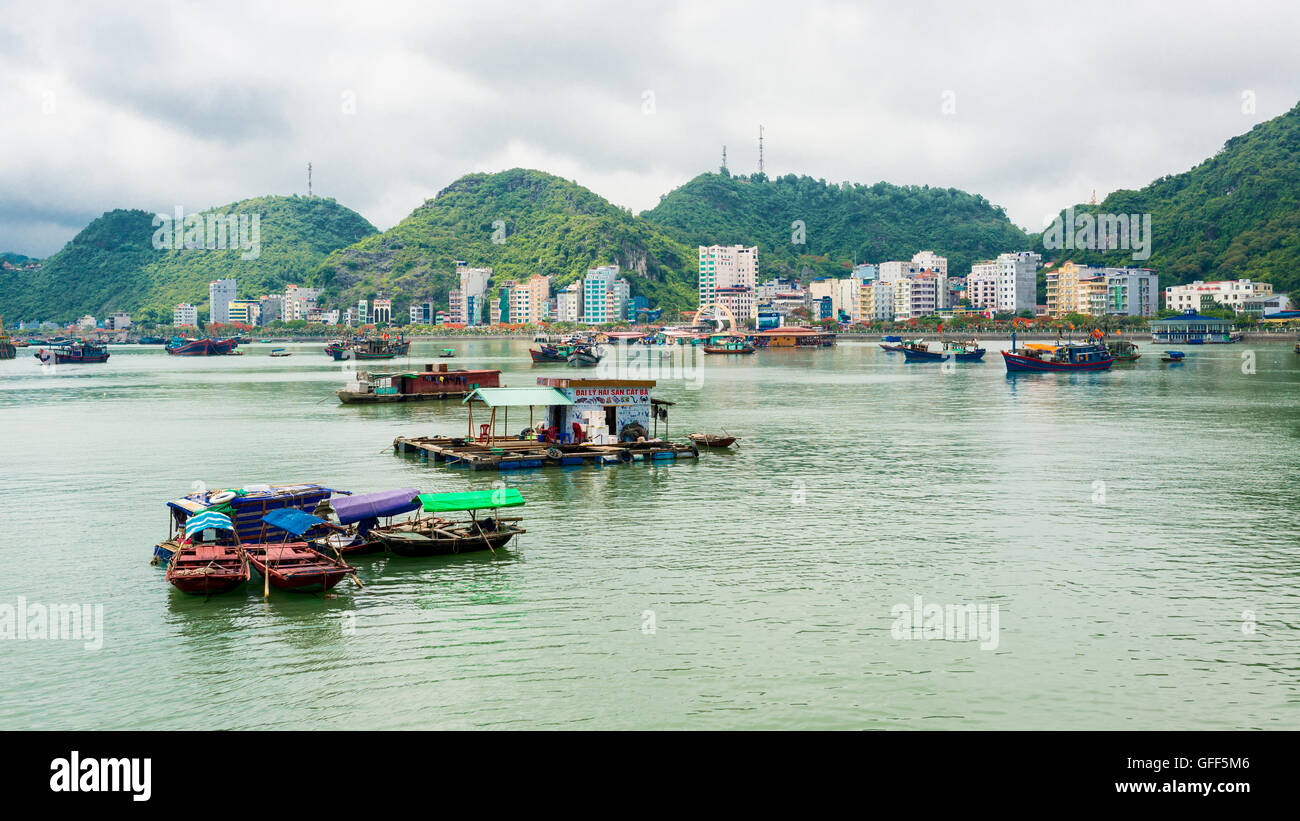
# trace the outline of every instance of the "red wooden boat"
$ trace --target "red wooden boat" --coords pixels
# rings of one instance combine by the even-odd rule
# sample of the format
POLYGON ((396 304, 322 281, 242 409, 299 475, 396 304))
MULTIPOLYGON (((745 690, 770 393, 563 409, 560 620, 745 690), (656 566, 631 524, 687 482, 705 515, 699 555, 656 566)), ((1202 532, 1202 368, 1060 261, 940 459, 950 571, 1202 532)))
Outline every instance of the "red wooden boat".
POLYGON ((342 561, 328 556, 310 547, 304 541, 275 544, 244 544, 239 547, 252 569, 261 576, 268 577, 269 584, 279 589, 306 592, 322 592, 330 589, 345 577, 356 572, 353 568, 342 561))
POLYGON ((175 338, 164 347, 168 355, 187 356, 205 356, 226 355, 232 353, 237 346, 238 340, 234 338, 222 339, 213 338, 193 339, 185 339, 175 338))
POLYGON ((228 592, 249 580, 251 575, 248 562, 236 545, 198 544, 194 545, 184 545, 174 554, 166 572, 167 581, 185 593, 208 596, 228 592))

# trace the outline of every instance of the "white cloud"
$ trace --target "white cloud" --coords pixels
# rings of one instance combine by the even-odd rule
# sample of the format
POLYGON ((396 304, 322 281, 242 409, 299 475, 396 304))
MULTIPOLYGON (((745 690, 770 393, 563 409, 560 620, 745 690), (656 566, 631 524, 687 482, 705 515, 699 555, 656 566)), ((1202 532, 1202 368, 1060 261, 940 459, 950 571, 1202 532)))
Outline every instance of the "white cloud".
POLYGON ((114 207, 199 208, 260 194, 305 192, 305 163, 313 162, 316 193, 334 197, 386 229, 463 173, 529 165, 576 180, 616 203, 640 212, 673 187, 716 166, 724 143, 734 172, 757 167, 757 125, 766 126, 767 171, 844 180, 959 187, 1003 205, 1018 224, 1036 230, 1044 213, 1190 167, 1216 151, 1226 139, 1291 108, 1300 97, 1300 56, 1292 42, 1300 10, 1284 2, 1232 7, 1207 2, 1170 7, 1130 2, 976 5, 933 3, 863 5, 833 2, 704 4, 688 2, 627 8, 592 2, 439 7, 424 3, 158 3, 125 9, 53 2, 17 6, 0 21, 0 114, 6 123, 0 161, 0 249, 48 255, 97 214, 114 207), (1255 112, 1242 112, 1244 90, 1255 93, 1255 112), (653 114, 643 108, 647 90, 654 94, 653 114), (956 111, 944 114, 945 91, 956 111))

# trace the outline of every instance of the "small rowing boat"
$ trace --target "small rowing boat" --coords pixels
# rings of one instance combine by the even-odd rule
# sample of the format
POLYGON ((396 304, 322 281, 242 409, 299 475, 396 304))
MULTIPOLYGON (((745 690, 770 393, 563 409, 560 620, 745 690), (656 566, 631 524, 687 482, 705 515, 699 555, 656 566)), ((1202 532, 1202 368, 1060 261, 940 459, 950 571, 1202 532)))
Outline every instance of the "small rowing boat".
POLYGON ((165 579, 184 593, 207 596, 231 591, 250 579, 249 563, 240 549, 232 521, 227 515, 213 512, 206 512, 190 518, 186 525, 185 542, 178 545, 168 564, 165 579))
MULTIPOLYGON (((301 592, 323 592, 332 588, 347 575, 355 575, 355 570, 341 559, 331 557, 302 541, 286 542, 274 544, 242 544, 240 548, 251 566, 264 580, 264 591, 268 585, 280 589, 301 592)), ((282 530, 296 538, 302 538, 306 532, 323 525, 327 528, 337 527, 318 517, 295 509, 286 508, 272 511, 262 518, 265 524, 282 530)))
POLYGON ((477 551, 487 549, 492 551, 505 546, 513 538, 527 531, 516 524, 520 518, 491 517, 478 519, 476 511, 518 506, 525 503, 519 491, 513 488, 499 488, 494 490, 451 493, 421 494, 417 497, 424 513, 458 512, 462 511, 470 513, 470 520, 453 521, 436 516, 420 517, 398 525, 377 528, 373 532, 389 551, 400 556, 419 557, 477 551))
POLYGON ((1185 357, 1185 353, 1181 351, 1165 351, 1163 356, 1161 358, 1161 362, 1166 363, 1182 363, 1185 357))
POLYGON ((688 434, 688 439, 700 447, 713 448, 727 448, 737 441, 739 437, 728 435, 715 435, 699 433, 688 434))

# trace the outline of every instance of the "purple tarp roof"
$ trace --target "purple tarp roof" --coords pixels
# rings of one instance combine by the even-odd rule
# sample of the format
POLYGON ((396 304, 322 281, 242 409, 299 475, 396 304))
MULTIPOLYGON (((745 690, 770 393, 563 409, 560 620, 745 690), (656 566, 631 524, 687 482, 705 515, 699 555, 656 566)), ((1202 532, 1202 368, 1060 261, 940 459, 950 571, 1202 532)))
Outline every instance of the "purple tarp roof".
POLYGON ((348 524, 370 518, 382 518, 412 511, 420 507, 420 503, 416 498, 419 492, 412 487, 395 490, 367 493, 331 498, 329 503, 334 509, 341 524, 348 524))

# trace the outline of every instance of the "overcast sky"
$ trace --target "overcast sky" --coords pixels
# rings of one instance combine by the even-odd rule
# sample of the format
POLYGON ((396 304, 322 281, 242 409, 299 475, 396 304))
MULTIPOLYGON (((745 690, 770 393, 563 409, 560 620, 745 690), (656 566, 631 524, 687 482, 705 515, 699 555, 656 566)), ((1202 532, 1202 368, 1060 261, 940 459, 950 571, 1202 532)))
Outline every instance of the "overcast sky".
POLYGON ((830 2, 666 3, 418 2, 172 2, 119 4, 0 1, 0 249, 41 256, 55 252, 87 222, 113 207, 193 211, 255 195, 306 193, 306 163, 313 162, 315 193, 336 198, 384 230, 464 173, 530 166, 569 178, 638 213, 699 172, 717 170, 724 143, 733 174, 757 170, 757 127, 764 124, 767 174, 805 174, 829 180, 951 186, 984 195, 1029 230, 1063 206, 1184 170, 1217 151, 1226 139, 1288 110, 1300 100, 1300 3, 838 3, 830 2))

